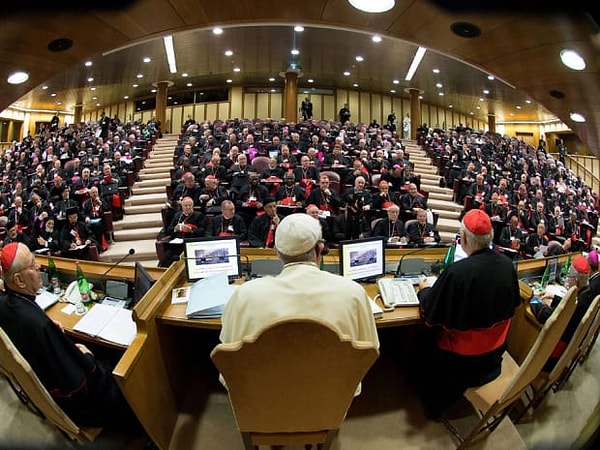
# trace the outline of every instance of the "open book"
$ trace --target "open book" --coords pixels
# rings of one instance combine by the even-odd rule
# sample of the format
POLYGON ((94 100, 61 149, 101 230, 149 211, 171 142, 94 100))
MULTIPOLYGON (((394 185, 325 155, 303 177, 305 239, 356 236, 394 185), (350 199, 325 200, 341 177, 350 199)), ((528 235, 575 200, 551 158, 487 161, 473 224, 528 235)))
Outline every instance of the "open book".
POLYGON ((94 304, 92 308, 80 319, 74 327, 74 330, 83 333, 125 346, 129 345, 136 335, 137 330, 136 325, 132 318, 132 311, 128 309, 102 304, 94 304))
POLYGON ((186 312, 187 318, 210 318, 221 317, 224 308, 227 302, 233 293, 235 286, 230 286, 227 274, 222 272, 197 281, 189 288, 188 301, 186 312))

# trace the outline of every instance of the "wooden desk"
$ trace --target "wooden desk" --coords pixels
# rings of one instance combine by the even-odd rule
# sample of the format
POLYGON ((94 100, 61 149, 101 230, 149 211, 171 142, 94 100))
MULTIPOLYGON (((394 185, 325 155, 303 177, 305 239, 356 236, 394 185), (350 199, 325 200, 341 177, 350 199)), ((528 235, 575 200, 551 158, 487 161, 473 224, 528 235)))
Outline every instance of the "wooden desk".
MULTIPOLYGON (((211 365, 208 355, 218 340, 220 319, 188 320, 185 316, 185 304, 174 305, 170 303, 172 289, 186 284, 184 261, 177 261, 163 274, 133 310, 137 328, 137 335, 126 351, 113 372, 122 391, 152 440, 163 450, 168 449, 186 394, 187 386, 208 383, 207 378, 216 379, 216 369, 211 365)), ((525 355, 540 328, 526 316, 526 308, 522 307, 518 309, 509 334, 509 352, 525 355)), ((417 307, 402 307, 386 314, 376 322, 378 328, 396 327, 421 323, 417 307)), ((431 262, 443 260, 446 248, 435 248, 421 251, 413 255, 431 262)), ((250 261, 257 258, 277 258, 273 249, 241 249, 250 261)), ((539 272, 544 266, 544 260, 519 263, 519 270, 526 274, 539 272)), ((386 262, 398 261, 402 255, 415 250, 391 249, 386 251, 386 262)), ((325 263, 334 263, 338 261, 337 249, 332 249, 325 263)), ((523 284, 520 289, 523 301, 529 301, 528 285, 523 284)), ((365 290, 374 298, 378 291, 376 285, 367 285, 365 290)))

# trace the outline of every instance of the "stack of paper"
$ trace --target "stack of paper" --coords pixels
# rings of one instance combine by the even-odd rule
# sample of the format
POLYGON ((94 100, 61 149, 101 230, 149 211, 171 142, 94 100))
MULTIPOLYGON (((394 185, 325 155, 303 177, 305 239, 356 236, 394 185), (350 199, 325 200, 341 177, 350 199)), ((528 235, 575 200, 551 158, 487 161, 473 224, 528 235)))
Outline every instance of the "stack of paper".
POLYGON ((186 311, 187 318, 212 318, 221 317, 224 308, 227 302, 233 293, 235 286, 230 286, 227 273, 218 273, 197 281, 189 288, 189 296, 186 311))
POLYGON ((115 343, 123 345, 129 345, 136 335, 137 330, 136 325, 132 318, 132 311, 127 309, 101 304, 94 304, 92 308, 82 317, 74 327, 74 330, 115 343))

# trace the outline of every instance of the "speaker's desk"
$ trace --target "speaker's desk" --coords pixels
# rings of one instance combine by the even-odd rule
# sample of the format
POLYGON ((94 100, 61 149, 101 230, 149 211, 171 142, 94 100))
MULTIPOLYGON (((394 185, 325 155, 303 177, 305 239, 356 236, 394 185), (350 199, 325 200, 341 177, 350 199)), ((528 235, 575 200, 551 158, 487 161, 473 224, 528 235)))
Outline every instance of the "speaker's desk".
MULTIPOLYGON (((214 383, 216 372, 210 363, 208 355, 217 342, 220 323, 219 319, 202 320, 185 318, 185 305, 171 305, 172 289, 186 284, 184 261, 178 261, 163 274, 134 309, 134 319, 137 325, 137 335, 126 351, 113 372, 120 387, 142 424, 155 443, 162 449, 167 449, 172 438, 176 423, 190 385, 205 386, 208 377, 214 383)), ((509 337, 509 352, 514 343, 517 356, 524 354, 537 335, 540 326, 527 318, 526 309, 522 306, 517 311, 509 337)), ((376 322, 379 328, 417 324, 421 321, 416 307, 397 308, 376 322)), ((519 271, 523 270, 526 274, 543 270, 544 260, 531 260, 519 264, 519 271)), ((431 249, 414 255, 434 262, 442 259, 446 249, 431 249)), ((247 258, 277 257, 273 251, 252 249, 247 258)), ((521 282, 521 294, 524 302, 528 301, 531 293, 528 286, 521 282)), ((373 297, 377 294, 376 286, 366 286, 369 295, 373 297)), ((387 257, 400 259, 401 251, 385 253, 387 257)), ((335 261, 337 255, 332 252, 327 258, 327 262, 335 261)))

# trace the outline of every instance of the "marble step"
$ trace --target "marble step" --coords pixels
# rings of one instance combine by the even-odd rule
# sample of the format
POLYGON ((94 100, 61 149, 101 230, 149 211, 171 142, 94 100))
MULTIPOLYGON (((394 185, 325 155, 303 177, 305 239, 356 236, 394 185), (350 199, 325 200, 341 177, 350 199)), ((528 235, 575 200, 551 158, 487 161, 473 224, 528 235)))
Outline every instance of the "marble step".
POLYGON ((161 166, 163 165, 156 164, 143 169, 144 170, 140 172, 140 176, 142 174, 146 175, 150 174, 157 175, 163 175, 170 170, 173 166, 173 164, 168 165, 161 166))
POLYGON ((138 241, 143 240, 151 240, 155 241, 158 234, 162 227, 162 225, 160 226, 130 229, 124 229, 114 233, 114 238, 115 242, 120 242, 131 241, 131 246, 136 246, 138 241))
POLYGON ((108 250, 100 254, 100 260, 107 263, 116 262, 122 259, 128 253, 131 248, 135 249, 135 253, 123 260, 122 265, 133 265, 136 261, 140 261, 144 266, 151 267, 156 267, 158 264, 155 243, 155 239, 142 239, 134 242, 128 241, 116 241, 110 246, 108 250))
POLYGON ((166 203, 166 197, 163 202, 159 204, 155 203, 151 204, 146 204, 131 206, 126 206, 124 209, 124 213, 125 217, 129 215, 134 216, 139 214, 160 213, 161 209, 166 203))
POLYGON ((160 212, 155 212, 151 213, 145 213, 124 215, 124 219, 113 224, 115 232, 128 229, 136 229, 160 227, 162 226, 162 220, 160 212))
POLYGON ((151 194, 158 194, 163 193, 166 197, 166 191, 165 186, 154 186, 138 187, 134 185, 132 188, 132 196, 144 195, 151 194))
POLYGON ((140 175, 141 180, 134 183, 133 188, 150 187, 163 186, 163 187, 171 184, 170 176, 160 178, 147 176, 143 178, 141 173, 140 175))
POLYGON ((125 207, 128 208, 132 206, 146 205, 153 204, 164 204, 167 200, 166 192, 163 191, 162 193, 147 194, 141 195, 133 195, 125 200, 125 207))

